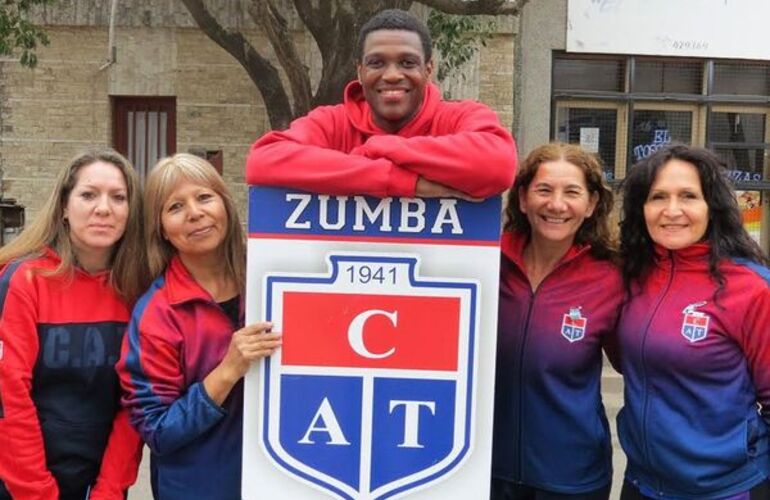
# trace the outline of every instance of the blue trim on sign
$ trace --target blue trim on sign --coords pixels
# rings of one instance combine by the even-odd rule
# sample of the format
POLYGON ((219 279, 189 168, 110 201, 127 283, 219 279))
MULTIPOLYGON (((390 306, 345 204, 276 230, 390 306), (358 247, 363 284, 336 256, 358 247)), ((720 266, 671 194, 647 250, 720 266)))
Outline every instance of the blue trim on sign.
MULTIPOLYGON (((476 333, 475 328, 478 285, 473 283, 444 283, 433 281, 417 281, 416 276, 417 257, 385 257, 346 255, 331 255, 329 259, 332 266, 331 275, 322 277, 269 276, 266 281, 266 321, 272 321, 273 295, 273 285, 279 283, 291 283, 330 284, 336 282, 339 274, 340 262, 351 262, 408 264, 410 285, 414 288, 435 288, 469 290, 471 295, 470 304, 467 385, 468 390, 467 394, 464 444, 455 459, 440 470, 429 476, 402 486, 379 496, 374 500, 385 499, 422 485, 432 482, 455 468, 463 459, 470 449, 471 427, 474 393, 474 362, 476 343, 476 333)), ((280 458, 269 441, 270 417, 270 401, 269 394, 272 360, 266 356, 263 381, 264 393, 264 413, 263 442, 270 456, 286 470, 299 477, 337 494, 346 499, 353 500, 353 497, 331 484, 297 469, 280 458)))
POLYGON ((249 192, 248 233, 262 236, 272 234, 290 238, 305 237, 309 239, 316 237, 323 239, 337 238, 345 240, 360 238, 370 241, 374 239, 435 241, 440 240, 451 244, 466 241, 498 243, 500 235, 501 196, 495 196, 477 203, 451 198, 379 198, 364 196, 330 196, 307 193, 303 191, 251 186, 249 192), (443 223, 436 228, 437 232, 431 232, 443 207, 446 211, 451 207, 457 223, 462 229, 462 234, 453 234, 454 225, 446 218, 452 218, 447 211, 442 216, 443 223), (423 210, 421 216, 409 215, 404 217, 404 227, 402 228, 402 209, 406 207, 423 210), (383 203, 382 212, 373 224, 367 214, 383 203), (361 225, 355 230, 357 207, 361 208, 358 219, 361 225), (326 213, 324 224, 335 229, 321 227, 321 213, 326 213), (388 215, 388 223, 384 224, 385 211, 388 215), (419 228, 415 226, 418 220, 422 222, 419 228), (339 217, 340 211, 344 211, 344 217, 339 217))

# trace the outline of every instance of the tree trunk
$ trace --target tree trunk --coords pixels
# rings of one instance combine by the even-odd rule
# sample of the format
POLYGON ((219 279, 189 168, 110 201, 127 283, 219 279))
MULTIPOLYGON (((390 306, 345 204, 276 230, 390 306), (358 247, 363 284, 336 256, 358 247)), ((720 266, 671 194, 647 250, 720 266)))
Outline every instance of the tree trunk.
MULTIPOLYGON (((322 73, 316 92, 311 96, 309 72, 299 56, 286 21, 273 0, 240 0, 249 2, 249 12, 257 25, 265 32, 286 75, 294 102, 293 109, 277 68, 238 31, 224 28, 209 10, 203 0, 181 0, 203 32, 232 55, 244 68, 258 89, 265 104, 271 128, 280 129, 288 127, 292 119, 306 113, 313 107, 342 102, 345 84, 355 78, 355 57, 358 34, 364 23, 378 12, 388 8, 408 9, 414 2, 410 0, 292 0, 294 8, 316 42, 322 58, 322 73)), ((518 14, 528 0, 417 0, 418 2, 450 14, 477 15, 518 14)))

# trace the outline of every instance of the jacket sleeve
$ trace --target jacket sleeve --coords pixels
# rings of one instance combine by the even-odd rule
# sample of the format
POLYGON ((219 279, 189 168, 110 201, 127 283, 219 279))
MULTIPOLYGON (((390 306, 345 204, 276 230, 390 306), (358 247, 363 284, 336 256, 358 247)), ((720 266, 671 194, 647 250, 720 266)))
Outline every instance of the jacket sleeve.
POLYGON ((0 358, 0 444, 0 477, 13 497, 34 500, 43 499, 54 500, 58 498, 58 486, 47 466, 42 434, 36 408, 31 397, 32 375, 38 354, 39 346, 37 331, 37 302, 29 286, 27 277, 22 269, 10 276, 2 276, 0 286, 5 285, 7 293, 2 304, 2 317, 0 321, 0 340, 2 347, 0 358))
POLYGON ((503 192, 512 185, 517 162, 517 155, 514 140, 508 131, 501 126, 495 113, 483 104, 468 101, 462 103, 463 108, 457 113, 445 113, 435 119, 452 122, 445 124, 452 133, 436 136, 422 135, 407 138, 392 134, 373 136, 353 152, 371 159, 385 159, 400 167, 427 179, 479 198, 486 198, 503 192))
POLYGON ((752 301, 743 323, 742 337, 740 342, 746 356, 748 365, 757 393, 757 400, 761 406, 761 413, 764 420, 770 425, 770 286, 765 286, 756 299, 752 301))
POLYGON ((388 158, 374 156, 368 157, 358 154, 351 154, 339 150, 330 136, 336 128, 343 127, 331 107, 317 108, 309 114, 294 121, 287 131, 273 131, 266 134, 253 145, 247 158, 246 179, 249 184, 293 188, 333 195, 360 194, 379 197, 396 196, 414 196, 417 174, 399 166, 388 158))
POLYGON ((151 327, 146 325, 149 321, 135 310, 123 346, 121 359, 118 364, 118 371, 124 395, 122 400, 130 415, 131 422, 151 450, 158 455, 169 454, 194 441, 222 419, 226 412, 208 397, 200 381, 186 387, 180 362, 183 358, 181 351, 181 335, 172 330, 171 321, 160 321, 151 327))
POLYGON ((95 485, 88 499, 95 500, 107 499, 124 500, 125 491, 136 481, 139 465, 142 455, 142 443, 138 434, 130 425, 127 411, 124 409, 118 412, 113 422, 113 426, 102 461, 100 471, 95 485))

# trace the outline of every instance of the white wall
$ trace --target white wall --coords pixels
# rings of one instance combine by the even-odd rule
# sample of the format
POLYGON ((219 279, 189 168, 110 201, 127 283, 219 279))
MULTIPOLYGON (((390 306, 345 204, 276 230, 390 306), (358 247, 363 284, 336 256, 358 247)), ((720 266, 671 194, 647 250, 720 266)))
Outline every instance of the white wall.
POLYGON ((567 51, 580 52, 653 55, 660 56, 705 57, 770 60, 770 32, 767 28, 767 23, 770 18, 770 2, 766 0, 569 0, 567 39, 567 51))

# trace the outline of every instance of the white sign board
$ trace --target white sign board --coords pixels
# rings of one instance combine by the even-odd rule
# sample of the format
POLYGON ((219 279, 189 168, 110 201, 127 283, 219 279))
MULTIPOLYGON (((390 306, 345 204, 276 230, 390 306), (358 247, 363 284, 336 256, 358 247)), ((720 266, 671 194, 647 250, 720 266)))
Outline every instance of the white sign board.
POLYGON ((602 53, 770 60, 770 32, 767 28, 767 23, 770 18, 770 3, 766 0, 568 0, 567 52, 602 53))
POLYGON ((243 499, 377 499, 382 498, 461 499, 489 497, 499 266, 500 198, 475 204, 453 199, 380 199, 357 196, 329 196, 253 186, 250 191, 247 295, 247 324, 266 318, 284 335, 282 349, 248 373, 245 384, 243 499))

